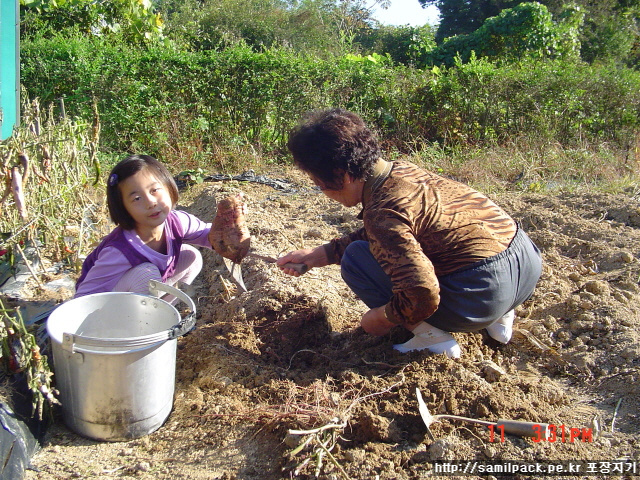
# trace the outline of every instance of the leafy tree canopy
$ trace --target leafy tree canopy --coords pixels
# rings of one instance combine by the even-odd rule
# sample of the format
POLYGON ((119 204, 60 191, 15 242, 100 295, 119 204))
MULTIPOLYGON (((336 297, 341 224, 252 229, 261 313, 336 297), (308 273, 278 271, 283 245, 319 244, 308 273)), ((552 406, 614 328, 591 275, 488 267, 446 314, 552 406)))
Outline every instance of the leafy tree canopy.
POLYGON ((350 50, 357 31, 373 23, 371 12, 364 0, 298 0, 164 0, 159 3, 159 8, 167 18, 167 35, 194 50, 220 50, 238 44, 249 45, 255 52, 279 46, 297 51, 322 56, 350 50))
MULTIPOLYGON (((640 0, 539 0, 556 19, 561 19, 567 10, 575 6, 580 7, 584 13, 585 18, 579 34, 581 45, 581 57, 585 60, 591 62, 598 60, 616 60, 638 65, 640 37, 640 0)), ((450 37, 474 32, 489 18, 496 16, 502 11, 525 2, 516 0, 418 0, 423 7, 434 5, 440 10, 440 22, 435 40, 440 44, 450 37)))
POLYGON ((522 2, 515 0, 418 0, 423 7, 434 5, 440 10, 440 21, 438 30, 436 36, 436 40, 439 44, 446 38, 456 35, 471 33, 481 27, 481 26, 486 19, 497 15, 504 9, 511 8, 522 2))
POLYGON ((102 35, 120 31, 126 39, 134 41, 143 41, 162 38, 163 34, 164 23, 159 14, 155 13, 151 0, 20 0, 23 35, 45 35, 55 33, 69 29, 73 29, 96 35, 102 35))
POLYGON ((554 23, 548 9, 538 2, 520 4, 513 8, 504 10, 497 16, 487 19, 480 28, 470 34, 451 37, 445 40, 442 45, 431 52, 428 57, 428 63, 451 65, 457 62, 466 62, 473 58, 489 57, 493 59, 505 61, 519 59, 525 56, 539 58, 548 57, 577 58, 580 46, 578 34, 583 18, 581 10, 577 7, 566 13, 562 22, 554 23))
POLYGON ((427 54, 437 46, 434 39, 435 28, 427 24, 423 26, 412 26, 408 25, 400 26, 379 26, 367 27, 358 32, 356 39, 357 44, 367 53, 375 52, 388 55, 395 63, 411 66, 419 65, 427 54))

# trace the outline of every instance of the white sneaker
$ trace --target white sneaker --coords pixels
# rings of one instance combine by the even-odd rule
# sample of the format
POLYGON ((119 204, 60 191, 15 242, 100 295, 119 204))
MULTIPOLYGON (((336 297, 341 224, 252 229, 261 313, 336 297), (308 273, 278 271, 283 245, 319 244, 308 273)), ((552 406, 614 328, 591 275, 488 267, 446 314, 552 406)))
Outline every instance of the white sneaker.
POLYGON ((513 324, 515 317, 515 313, 513 309, 504 315, 489 326, 486 329, 489 335, 494 339, 504 344, 508 343, 512 337, 513 329, 513 324))
POLYGON ((403 344, 397 344, 392 347, 402 353, 406 353, 410 351, 418 351, 426 349, 433 353, 444 353, 450 358, 458 358, 462 355, 460 347, 452 335, 425 322, 421 322, 412 332, 415 336, 403 344))

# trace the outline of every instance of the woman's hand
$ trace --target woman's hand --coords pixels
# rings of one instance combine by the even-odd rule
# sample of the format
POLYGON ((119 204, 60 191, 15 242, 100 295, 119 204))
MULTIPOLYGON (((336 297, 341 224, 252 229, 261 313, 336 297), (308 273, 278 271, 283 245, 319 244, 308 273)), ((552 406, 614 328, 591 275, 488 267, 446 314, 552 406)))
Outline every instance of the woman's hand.
POLYGON ((396 325, 388 320, 385 313, 385 309, 386 305, 370 309, 362 316, 361 325, 366 332, 372 335, 381 336, 388 334, 392 328, 396 325))
POLYGON ((301 274, 290 268, 282 267, 287 263, 303 263, 307 265, 309 269, 316 267, 322 267, 328 265, 328 260, 324 246, 320 246, 312 249, 304 249, 291 252, 282 257, 277 260, 276 264, 286 273, 293 276, 298 276, 301 274))

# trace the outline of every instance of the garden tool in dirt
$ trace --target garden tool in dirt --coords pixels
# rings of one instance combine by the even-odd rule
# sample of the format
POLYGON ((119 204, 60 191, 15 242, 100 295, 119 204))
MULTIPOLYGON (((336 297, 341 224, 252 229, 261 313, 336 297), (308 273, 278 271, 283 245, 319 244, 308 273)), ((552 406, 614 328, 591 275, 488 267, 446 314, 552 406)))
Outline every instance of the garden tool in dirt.
POLYGON ((223 257, 223 261, 227 269, 230 273, 231 278, 241 292, 247 292, 247 289, 244 283, 241 270, 241 267, 239 263, 236 263, 225 257, 223 257))
MULTIPOLYGON (((247 292, 247 289, 244 283, 240 264, 233 262, 229 259, 223 257, 224 263, 230 273, 232 279, 242 292, 247 292)), ((301 274, 308 272, 308 265, 301 263, 287 263, 282 267, 290 268, 301 274)), ((274 263, 278 260, 273 257, 263 255, 253 252, 248 252, 247 256, 253 257, 270 263, 274 263)))
POLYGON ((430 425, 442 419, 460 420, 494 428, 498 436, 503 433, 526 437, 536 437, 539 439, 548 439, 549 424, 514 420, 500 419, 496 422, 486 421, 454 415, 443 414, 431 415, 424 401, 419 388, 416 388, 416 394, 418 402, 420 414, 427 428, 427 431, 431 440, 435 439, 430 429, 430 425))

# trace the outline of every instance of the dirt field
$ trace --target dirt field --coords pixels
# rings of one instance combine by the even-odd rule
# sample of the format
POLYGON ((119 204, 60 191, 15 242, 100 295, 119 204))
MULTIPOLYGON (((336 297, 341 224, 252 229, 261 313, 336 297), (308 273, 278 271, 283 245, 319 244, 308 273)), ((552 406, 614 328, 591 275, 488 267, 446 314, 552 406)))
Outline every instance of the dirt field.
MULTIPOLYGON (((563 478, 632 478, 631 464, 640 476, 640 285, 640 207, 636 193, 617 194, 581 193, 504 195, 494 199, 518 220, 544 253, 544 272, 533 298, 517 310, 514 338, 507 346, 496 343, 486 333, 454 334, 464 352, 458 361, 423 352, 400 355, 391 346, 411 337, 400 328, 382 338, 368 337, 358 325, 365 308, 343 284, 337 265, 313 270, 299 278, 285 276, 276 266, 248 257, 242 264, 247 293, 238 294, 217 254, 205 252, 205 269, 197 281, 198 329, 179 340, 175 408, 159 431, 129 442, 105 443, 85 439, 67 430, 60 420, 50 428, 45 445, 32 459, 34 469, 26 473, 27 480, 90 478, 271 480, 294 478, 407 480, 435 476, 435 460, 493 462, 505 460, 555 462, 574 460, 619 460, 627 473, 611 472, 588 477, 574 474, 563 478), (432 425, 430 438, 418 411, 415 389, 419 387, 432 414, 451 414, 491 421, 501 418, 551 423, 557 438, 546 443, 495 432, 494 439, 486 426, 448 419, 432 425), (570 439, 570 428, 580 429, 581 437, 570 439), (293 456, 292 451, 305 439, 309 442, 293 456), (294 435, 289 430, 307 430, 308 434, 294 435)), ((315 246, 358 227, 357 210, 345 208, 326 198, 297 172, 282 173, 298 190, 290 194, 260 183, 206 182, 183 193, 181 207, 211 222, 216 200, 239 189, 246 195, 253 250, 276 257, 295 248, 315 246)), ((464 478, 503 478, 495 473, 464 478)), ((540 478, 540 473, 510 478, 540 478)))

